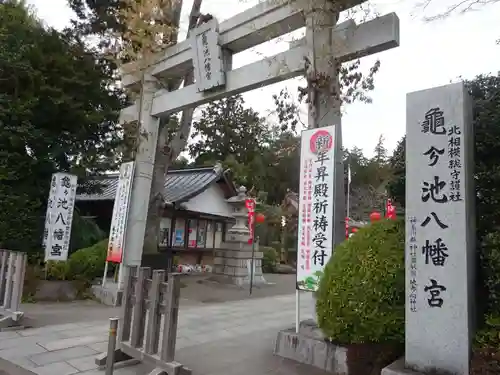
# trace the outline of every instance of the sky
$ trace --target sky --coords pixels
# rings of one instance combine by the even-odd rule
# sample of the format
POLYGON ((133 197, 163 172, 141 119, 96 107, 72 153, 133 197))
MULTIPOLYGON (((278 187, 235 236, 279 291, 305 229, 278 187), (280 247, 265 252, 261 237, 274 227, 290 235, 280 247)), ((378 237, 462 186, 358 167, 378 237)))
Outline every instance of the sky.
MULTIPOLYGON (((362 59, 362 68, 369 69, 378 58, 381 62, 381 67, 375 78, 375 89, 370 95, 374 102, 370 104, 356 103, 345 106, 342 122, 344 147, 351 148, 355 146, 362 149, 367 156, 371 156, 380 136, 384 136, 386 148, 391 152, 405 132, 406 94, 411 92, 455 82, 461 79, 469 79, 479 74, 497 73, 500 69, 500 45, 496 45, 496 40, 500 38, 500 2, 462 14, 458 12, 445 19, 427 23, 424 18, 444 11, 460 0, 433 0, 430 6, 424 8, 418 4, 418 0, 372 0, 375 10, 380 16, 395 11, 400 19, 400 46, 396 48, 362 59)), ((274 110, 272 96, 285 87, 296 96, 298 84, 305 84, 300 78, 264 87, 244 94, 246 104, 265 117, 274 110)), ((66 0, 27 0, 35 8, 39 17, 48 25, 60 29, 68 25, 73 14, 66 4, 66 0)), ((256 4, 259 0, 203 0, 202 13, 209 13, 216 17, 220 22, 233 16, 256 4)), ((234 56, 233 69, 275 54, 288 48, 286 40, 268 42, 234 56)), ((181 30, 181 39, 185 36, 187 18, 193 0, 184 0, 181 30)))

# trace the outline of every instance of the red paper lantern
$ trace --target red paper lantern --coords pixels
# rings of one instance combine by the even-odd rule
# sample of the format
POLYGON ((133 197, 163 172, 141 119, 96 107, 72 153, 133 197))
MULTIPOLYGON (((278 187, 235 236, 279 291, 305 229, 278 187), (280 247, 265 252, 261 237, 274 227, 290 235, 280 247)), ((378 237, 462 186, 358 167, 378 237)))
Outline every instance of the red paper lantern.
POLYGON ((257 213, 255 219, 256 219, 256 223, 257 223, 261 224, 265 222, 265 215, 261 213, 257 213))
POLYGON ((379 221, 381 218, 381 214, 378 212, 375 211, 370 214, 370 221, 372 222, 379 221))

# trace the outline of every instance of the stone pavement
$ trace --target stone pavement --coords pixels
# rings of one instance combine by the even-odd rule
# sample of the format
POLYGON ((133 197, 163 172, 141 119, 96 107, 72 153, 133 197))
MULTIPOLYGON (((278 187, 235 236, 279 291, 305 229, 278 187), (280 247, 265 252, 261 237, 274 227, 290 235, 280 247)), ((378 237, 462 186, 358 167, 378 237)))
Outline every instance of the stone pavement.
MULTIPOLYGON (((204 306, 210 304, 269 297, 277 295, 287 295, 295 293, 295 274, 265 274, 266 281, 272 282, 272 286, 254 288, 250 297, 248 289, 239 288, 205 281, 210 275, 191 275, 180 276, 182 283, 180 304, 181 308, 197 305, 204 306)), ((25 312, 28 325, 35 327, 58 324, 88 321, 105 321, 110 316, 119 315, 119 308, 114 308, 100 304, 91 300, 68 302, 42 302, 22 304, 21 311, 25 312)))
MULTIPOLYGON (((295 295, 283 295, 263 298, 209 305, 181 307, 179 315, 179 327, 177 343, 177 360, 193 370, 194 375, 203 375, 300 374, 312 375, 321 373, 309 368, 304 368, 273 356, 272 351, 278 330, 294 325, 295 317, 295 295)), ((14 332, 0 332, 0 357, 40 375, 103 375, 102 371, 97 370, 94 361, 96 354, 106 351, 107 341, 108 322, 100 320, 54 325, 14 332)), ((116 375, 145 375, 150 369, 142 364, 114 370, 116 375)), ((308 319, 312 313, 312 301, 311 294, 301 296, 301 319, 308 319)))

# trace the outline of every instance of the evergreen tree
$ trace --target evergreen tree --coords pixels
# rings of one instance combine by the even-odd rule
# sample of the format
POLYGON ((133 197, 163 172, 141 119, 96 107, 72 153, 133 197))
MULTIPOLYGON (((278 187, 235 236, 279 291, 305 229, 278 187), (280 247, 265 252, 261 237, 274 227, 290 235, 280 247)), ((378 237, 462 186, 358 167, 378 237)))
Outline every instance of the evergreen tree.
POLYGON ((202 164, 208 161, 212 162, 216 160, 223 161, 230 157, 234 158, 237 163, 250 164, 262 153, 263 147, 269 140, 269 129, 257 112, 244 106, 245 102, 241 95, 236 95, 209 104, 203 109, 200 120, 194 122, 191 137, 195 141, 189 147, 190 155, 195 159, 195 164, 202 164))
POLYGON ((375 145, 374 154, 374 162, 380 165, 383 165, 387 160, 387 150, 385 147, 384 143, 385 139, 384 139, 383 135, 380 135, 376 147, 375 145))
POLYGON ((120 144, 119 129, 116 124, 120 107, 124 104, 121 93, 112 89, 113 77, 107 65, 101 63, 92 52, 69 34, 62 34, 50 28, 45 28, 23 4, 16 1, 6 1, 0 4, 0 210, 2 216, 0 223, 0 246, 14 250, 32 250, 40 247, 42 230, 51 174, 58 171, 67 171, 82 176, 116 168, 115 148, 120 144))

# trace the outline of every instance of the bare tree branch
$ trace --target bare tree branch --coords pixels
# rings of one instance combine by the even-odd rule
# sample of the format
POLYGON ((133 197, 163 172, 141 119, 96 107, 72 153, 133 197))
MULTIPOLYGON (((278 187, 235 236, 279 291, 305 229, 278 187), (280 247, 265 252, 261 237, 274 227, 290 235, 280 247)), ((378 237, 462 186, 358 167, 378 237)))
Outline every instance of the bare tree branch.
MULTIPOLYGON (((169 145, 168 155, 170 162, 175 160, 186 146, 190 132, 192 120, 193 118, 194 108, 190 108, 183 111, 179 128, 169 145)), ((199 20, 202 0, 194 0, 190 14, 187 37, 189 37, 191 30, 197 26, 199 20)), ((190 70, 184 78, 184 87, 194 83, 194 71, 190 70)))
MULTIPOLYGON (((444 19, 455 13, 463 14, 470 11, 476 10, 480 7, 493 4, 499 2, 500 0, 460 0, 455 4, 449 7, 445 11, 429 17, 424 17, 424 21, 429 22, 440 20, 444 19)), ((431 3, 436 2, 436 0, 423 0, 425 1, 417 5, 424 10, 428 8, 431 3)))

